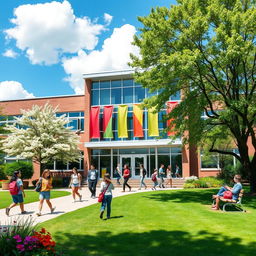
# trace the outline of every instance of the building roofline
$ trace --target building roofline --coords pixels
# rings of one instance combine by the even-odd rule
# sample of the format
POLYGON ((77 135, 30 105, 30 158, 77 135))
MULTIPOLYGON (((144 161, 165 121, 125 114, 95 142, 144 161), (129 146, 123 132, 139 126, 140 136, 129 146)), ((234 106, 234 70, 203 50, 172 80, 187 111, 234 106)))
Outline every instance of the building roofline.
POLYGON ((92 73, 83 74, 83 78, 86 79, 96 80, 99 79, 108 79, 120 77, 132 77, 133 73, 134 75, 134 70, 132 69, 128 69, 124 70, 119 70, 107 71, 92 73))
POLYGON ((19 101, 35 100, 46 99, 60 98, 75 97, 80 97, 85 95, 83 94, 80 94, 76 95, 66 95, 50 96, 39 97, 29 98, 18 99, 4 100, 0 100, 0 103, 4 102, 19 101))

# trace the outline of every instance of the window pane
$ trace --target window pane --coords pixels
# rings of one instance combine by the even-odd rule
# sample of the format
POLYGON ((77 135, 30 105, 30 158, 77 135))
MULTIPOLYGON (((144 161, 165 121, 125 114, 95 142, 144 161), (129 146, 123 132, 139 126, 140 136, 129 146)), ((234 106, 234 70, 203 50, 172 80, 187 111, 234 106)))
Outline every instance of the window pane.
POLYGON ((173 169, 171 169, 174 176, 176 170, 176 166, 178 166, 179 170, 179 173, 182 177, 182 155, 180 154, 178 155, 171 155, 171 168, 173 169))
POLYGON ((157 147, 157 152, 160 153, 165 153, 169 154, 170 150, 170 148, 159 147, 158 149, 157 147))
POLYGON ((101 90, 100 93, 100 105, 106 105, 110 104, 110 90, 108 89, 106 90, 101 90))
POLYGON ((122 87, 122 85, 121 80, 115 80, 111 81, 111 87, 114 88, 118 87, 122 87))
POLYGON ((92 89, 99 89, 99 81, 95 82, 92 82, 92 89))
POLYGON ((99 105, 99 90, 92 90, 91 93, 91 105, 99 105))
POLYGON ((181 153, 182 151, 181 147, 177 148, 178 147, 172 147, 171 150, 172 153, 181 153))
POLYGON ((162 163, 164 165, 164 169, 166 169, 167 166, 170 165, 170 155, 158 155, 158 169, 162 163))
POLYGON ((67 170, 67 163, 65 163, 61 161, 56 161, 56 170, 67 170))
POLYGON ((210 155, 204 156, 206 155, 201 155, 201 167, 204 168, 218 168, 218 159, 217 155, 210 155))
POLYGON ((73 119, 71 119, 68 126, 73 128, 71 129, 74 130, 78 130, 78 120, 76 119, 71 120, 73 119))
POLYGON ((133 113, 132 112, 128 112, 127 118, 127 122, 128 130, 133 130, 133 113))
POLYGON ((111 171, 111 156, 101 156, 100 159, 100 177, 103 177, 104 172, 105 173, 109 173, 110 175, 111 171))
POLYGON ((179 90, 178 92, 170 97, 170 100, 180 100, 181 99, 181 95, 179 90))
POLYGON ((167 127, 167 123, 165 118, 166 114, 166 112, 164 111, 160 111, 158 115, 159 124, 159 128, 161 128, 162 129, 167 127))
POLYGON ((69 112, 69 117, 79 117, 80 116, 80 112, 69 112))
POLYGON ((135 101, 136 103, 141 102, 144 100, 145 96, 145 88, 137 87, 135 87, 135 101))
POLYGON ((102 89, 106 88, 110 88, 110 81, 100 81, 100 88, 102 89))
POLYGON ((133 88, 124 88, 123 91, 123 103, 133 103, 133 88))
POLYGON ((129 87, 132 86, 133 86, 133 79, 128 79, 130 80, 123 80, 123 85, 124 87, 128 87, 129 85, 129 87))
POLYGON ((121 88, 117 88, 119 89, 112 89, 111 92, 111 104, 121 104, 121 88))
POLYGON ((79 128, 80 129, 83 131, 84 131, 84 119, 80 119, 80 123, 79 128))

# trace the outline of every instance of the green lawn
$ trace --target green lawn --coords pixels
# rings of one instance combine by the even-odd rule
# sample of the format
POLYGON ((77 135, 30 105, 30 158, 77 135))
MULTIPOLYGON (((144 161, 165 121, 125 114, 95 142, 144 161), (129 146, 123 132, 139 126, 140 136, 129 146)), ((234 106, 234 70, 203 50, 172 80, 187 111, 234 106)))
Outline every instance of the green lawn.
MULTIPOLYGON (((0 194, 0 209, 5 208, 11 204, 12 203, 12 199, 10 194, 9 191, 1 191, 0 194)), ((26 196, 24 200, 24 203, 28 203, 35 202, 39 200, 39 193, 38 193, 34 191, 25 191, 25 194, 26 196)), ((51 198, 55 198, 65 196, 70 194, 69 192, 63 191, 51 191, 51 198)))
POLYGON ((59 249, 63 251, 65 255, 85 256, 89 255, 102 256, 132 256, 136 255, 145 256, 155 255, 160 256, 210 256, 215 255, 242 256, 255 255, 256 247, 256 198, 245 199, 247 213, 235 212, 224 213, 210 210, 211 194, 217 190, 204 189, 198 190, 160 191, 134 194, 114 199, 112 203, 112 218, 108 220, 99 220, 99 210, 100 204, 93 205, 61 216, 52 220, 40 224, 51 232, 57 242, 59 249))

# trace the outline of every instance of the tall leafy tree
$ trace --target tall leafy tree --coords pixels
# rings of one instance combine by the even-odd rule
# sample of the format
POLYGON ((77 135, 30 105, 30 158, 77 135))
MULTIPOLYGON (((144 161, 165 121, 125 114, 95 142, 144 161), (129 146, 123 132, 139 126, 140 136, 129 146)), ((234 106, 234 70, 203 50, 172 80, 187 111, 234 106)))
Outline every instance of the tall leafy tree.
POLYGON ((136 68, 135 79, 152 91, 161 89, 160 95, 144 101, 146 104, 155 105, 159 108, 174 94, 181 90, 183 94, 183 100, 175 110, 169 116, 175 119, 175 129, 178 135, 184 136, 184 141, 196 145, 207 142, 209 151, 233 156, 240 161, 249 176, 252 192, 256 192, 256 140, 255 131, 256 103, 256 40, 256 0, 177 0, 177 5, 173 5, 169 8, 161 7, 153 9, 147 17, 138 17, 143 26, 134 40, 134 44, 140 48, 140 56, 132 56, 131 66, 136 68), (231 140, 238 149, 239 153, 223 150, 218 147, 222 141, 231 140), (254 151, 250 158, 248 143, 251 143, 254 151), (201 119, 202 111, 206 112, 207 118, 201 119), (184 131, 189 131, 187 138, 184 131))
POLYGON ((63 115, 59 117, 56 116, 57 109, 48 104, 42 107, 35 105, 29 111, 22 110, 22 117, 15 117, 15 123, 12 125, 7 125, 5 129, 9 132, 8 136, 2 141, 2 148, 5 153, 10 156, 16 156, 19 158, 31 159, 41 165, 41 171, 45 163, 55 160, 61 160, 67 162, 79 161, 80 153, 78 149, 79 140, 79 136, 73 132, 67 127, 65 127, 69 122, 67 118, 63 115))

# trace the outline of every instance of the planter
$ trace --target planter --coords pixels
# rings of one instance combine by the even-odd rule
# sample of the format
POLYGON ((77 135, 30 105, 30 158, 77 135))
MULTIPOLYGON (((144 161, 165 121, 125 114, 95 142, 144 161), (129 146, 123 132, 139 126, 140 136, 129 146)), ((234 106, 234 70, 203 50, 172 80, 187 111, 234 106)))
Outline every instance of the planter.
POLYGON ((9 181, 8 183, 4 182, 2 182, 2 190, 9 190, 9 181))
POLYGON ((29 187, 29 181, 23 181, 23 188, 26 189, 29 187))

